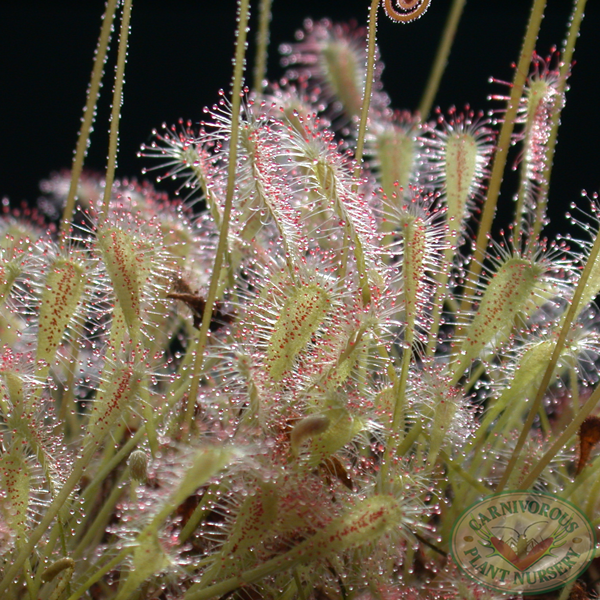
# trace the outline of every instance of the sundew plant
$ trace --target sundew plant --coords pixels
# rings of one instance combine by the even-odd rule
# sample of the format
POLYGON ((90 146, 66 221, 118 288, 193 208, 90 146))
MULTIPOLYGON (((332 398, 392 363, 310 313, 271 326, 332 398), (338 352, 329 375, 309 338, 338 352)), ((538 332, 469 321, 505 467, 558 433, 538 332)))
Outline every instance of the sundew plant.
MULTIPOLYGON (((571 212, 572 232, 548 241, 544 234, 554 149, 585 2, 576 0, 561 48, 547 57, 535 52, 546 1, 534 0, 512 82, 497 84, 490 106, 430 110, 464 3, 455 0, 419 112, 393 108, 381 82, 382 66, 376 44, 377 19, 389 18, 407 28, 437 0, 373 0, 360 17, 368 26, 307 19, 294 39, 280 49, 286 74, 279 83, 266 80, 271 0, 239 0, 233 82, 198 119, 162 126, 140 150, 148 177, 179 181, 178 197, 170 198, 150 185, 114 178, 120 113, 132 1, 107 0, 73 169, 46 181, 40 211, 0 216, 0 598, 10 600, 197 600, 213 598, 304 600, 476 599, 504 597, 464 577, 450 555, 449 538, 457 517, 474 502, 503 490, 540 490, 572 502, 596 527, 600 523, 599 404, 600 318, 594 301, 600 290, 599 202, 593 193, 571 212), (99 176, 82 170, 112 29, 119 35, 107 170, 99 176), (519 181, 514 198, 499 197, 501 178, 515 166, 519 181), (494 237, 493 221, 499 201, 512 214, 510 226, 494 237), (256 55, 246 71, 247 35, 256 36, 256 55), (258 14, 257 31, 248 31, 250 8, 258 14), (516 164, 506 157, 510 145, 518 146, 516 164)), ((562 600, 596 598, 598 579, 596 566, 552 594, 562 600)))

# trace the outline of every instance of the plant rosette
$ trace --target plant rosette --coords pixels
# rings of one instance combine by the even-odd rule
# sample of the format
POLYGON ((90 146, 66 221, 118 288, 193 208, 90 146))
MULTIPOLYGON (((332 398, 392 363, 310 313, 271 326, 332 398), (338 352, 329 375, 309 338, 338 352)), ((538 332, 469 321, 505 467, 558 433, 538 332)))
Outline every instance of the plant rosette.
POLYGON ((594 556, 595 536, 591 523, 577 507, 555 495, 533 491, 515 490, 489 496, 467 508, 461 515, 454 525, 451 538, 451 553, 455 562, 466 575, 488 588, 505 593, 540 594, 560 588, 583 573, 594 556))

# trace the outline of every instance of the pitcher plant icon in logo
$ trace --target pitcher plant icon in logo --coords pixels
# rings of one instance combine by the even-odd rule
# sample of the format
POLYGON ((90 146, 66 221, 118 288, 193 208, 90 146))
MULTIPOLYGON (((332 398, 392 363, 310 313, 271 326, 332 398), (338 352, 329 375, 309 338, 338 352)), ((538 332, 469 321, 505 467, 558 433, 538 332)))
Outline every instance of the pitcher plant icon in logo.
POLYGON ((536 492, 512 491, 488 497, 467 509, 457 521, 452 532, 451 551, 454 559, 463 572, 480 583, 498 591, 531 594, 547 592, 558 588, 577 577, 583 572, 593 557, 595 542, 594 532, 588 520, 574 505, 554 495, 536 492))
POLYGON ((548 525, 547 521, 538 521, 528 526, 522 533, 509 526, 498 526, 493 529, 506 529, 513 530, 516 534, 516 538, 512 537, 506 541, 490 533, 487 528, 480 530, 479 534, 496 552, 517 569, 524 571, 545 556, 550 554, 553 549, 561 547, 564 543, 567 533, 560 524, 551 535, 538 541, 534 538, 528 543, 527 531, 538 524, 548 525))

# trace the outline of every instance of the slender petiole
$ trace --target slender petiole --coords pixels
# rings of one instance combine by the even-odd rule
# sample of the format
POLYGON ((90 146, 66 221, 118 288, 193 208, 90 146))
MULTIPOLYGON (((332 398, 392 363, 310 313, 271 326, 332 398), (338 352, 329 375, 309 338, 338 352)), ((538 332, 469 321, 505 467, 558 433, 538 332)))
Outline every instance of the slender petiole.
POLYGON ((109 0, 107 3, 96 53, 81 127, 73 160, 71 170, 70 184, 61 222, 61 235, 64 239, 68 231, 71 221, 77 194, 77 189, 82 170, 85 157, 89 143, 90 134, 96 111, 101 81, 104 71, 104 66, 110 42, 115 14, 118 0, 109 0))
POLYGON ((119 44, 112 105, 108 158, 103 201, 99 222, 100 226, 104 223, 108 215, 109 205, 115 175, 118 147, 118 137, 120 118, 120 113, 123 97, 124 72, 125 68, 132 4, 132 0, 124 0, 120 32, 119 44))
POLYGON ((254 73, 253 91, 258 92, 262 91, 266 75, 267 66, 270 25, 272 14, 272 0, 260 0, 258 11, 259 16, 258 23, 258 28, 256 36, 256 47, 257 45, 254 73))
MULTIPOLYGON (((468 279, 465 285, 465 290, 476 289, 475 283, 480 275, 488 242, 488 237, 494 217, 503 177, 519 104, 525 84, 546 5, 546 0, 535 0, 531 12, 519 61, 515 71, 510 97, 500 133, 493 163, 487 195, 484 205, 478 232, 475 251, 471 260, 468 279)), ((461 312, 465 312, 471 303, 470 297, 466 294, 461 306, 461 312)))
POLYGON ((238 21, 232 89, 231 111, 232 115, 227 185, 225 205, 223 210, 218 244, 214 261, 212 273, 200 330, 197 338, 196 349, 192 381, 190 386, 185 416, 184 435, 189 437, 204 360, 204 353, 221 274, 223 262, 227 249, 227 241, 234 194, 237 162, 240 116, 248 23, 250 13, 249 0, 239 0, 238 9, 238 21))

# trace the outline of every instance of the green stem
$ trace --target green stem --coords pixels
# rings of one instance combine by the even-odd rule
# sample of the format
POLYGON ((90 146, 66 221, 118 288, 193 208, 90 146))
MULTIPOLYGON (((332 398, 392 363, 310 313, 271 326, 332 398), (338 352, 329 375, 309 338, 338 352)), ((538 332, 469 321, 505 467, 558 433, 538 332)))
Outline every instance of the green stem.
POLYGON ((463 388, 463 392, 465 395, 468 394, 473 387, 479 380, 485 372, 486 368, 485 364, 481 363, 471 371, 469 380, 464 384, 463 388))
POLYGON ((118 0, 108 0, 103 18, 102 26, 97 48, 81 127, 71 169, 71 176, 69 189, 60 227, 60 234, 63 239, 67 233, 70 225, 76 197, 78 184, 88 146, 90 134, 96 111, 101 81, 104 71, 104 66, 111 36, 114 17, 118 0))
MULTIPOLYGON (((549 449, 536 464, 536 465, 523 481, 520 485, 521 489, 528 489, 534 484, 538 477, 558 452, 575 434, 585 419, 597 405, 600 400, 600 387, 597 387, 573 420, 556 440, 549 449)), ((531 414, 534 414, 532 409, 531 414)))
MULTIPOLYGON (((400 376, 396 378, 393 387, 394 405, 391 428, 381 466, 379 480, 382 485, 388 477, 390 467, 394 453, 398 453, 399 444, 405 439, 405 420, 406 398, 406 389, 412 353, 412 348, 409 346, 403 350, 400 376)), ((415 426, 408 434, 413 433, 416 438, 420 431, 420 427, 415 426)))
MULTIPOLYGON (((372 0, 368 20, 367 55, 367 68, 365 78, 365 85, 355 153, 356 166, 354 172, 354 182, 352 186, 352 193, 356 195, 358 188, 358 184, 362 168, 362 163, 364 151, 364 143, 368 120, 368 116, 371 99, 375 68, 376 39, 377 31, 377 13, 379 6, 380 0, 372 0)), ((363 304, 366 306, 370 305, 371 297, 368 280, 366 273, 362 272, 359 265, 359 274, 363 304)), ((357 263, 360 263, 358 253, 361 249, 360 242, 357 238, 353 240, 355 245, 355 253, 357 256, 357 263)))
MULTIPOLYGON (((593 476, 600 477, 600 470, 597 468, 600 463, 600 457, 597 457, 584 467, 582 471, 577 475, 572 483, 565 486, 565 487, 561 494, 562 499, 567 500, 583 485, 585 485, 587 489, 591 484, 587 481, 593 476)), ((591 498, 588 491, 586 495, 591 498)))
POLYGON ((139 443, 146 432, 145 428, 141 427, 132 437, 127 440, 124 444, 107 462, 103 463, 88 486, 85 489, 82 494, 82 499, 86 502, 93 499, 93 494, 95 494, 98 488, 109 474, 120 464, 139 443))
POLYGON ((440 44, 438 46, 437 52, 430 76, 418 110, 420 116, 423 121, 428 117, 440 84, 450 53, 466 0, 454 0, 446 21, 440 44))
MULTIPOLYGON (((131 452, 142 440, 146 432, 145 428, 141 426, 132 437, 128 439, 120 449, 107 461, 102 464, 87 487, 84 490, 81 495, 85 513, 89 516, 89 505, 94 498, 97 490, 106 478, 131 452)), ((156 423, 161 422, 169 413, 178 401, 180 401, 185 391, 184 385, 181 385, 176 388, 171 390, 168 401, 164 404, 156 419, 156 423)), ((89 527, 85 516, 80 522, 76 528, 74 539, 78 539, 85 528, 89 527)))
MULTIPOLYGON (((497 492, 501 492, 506 484, 521 452, 547 389, 549 383, 573 321, 579 312, 579 303, 594 264, 600 250, 600 236, 597 236, 589 255, 584 269, 578 282, 577 287, 564 321, 550 361, 544 374, 543 378, 520 435, 504 474, 497 488, 497 492)), ((530 481, 531 477, 529 475, 526 481, 530 481)), ((539 466, 544 461, 540 461, 539 466)), ((532 472, 537 472, 537 468, 532 472)))
POLYGON ((409 346, 404 349, 402 357, 401 372, 396 393, 392 427, 393 435, 403 434, 404 428, 404 419, 406 404, 406 389, 408 378, 412 352, 412 347, 409 346))
POLYGON ((37 592, 32 575, 32 571, 31 564, 28 558, 24 566, 24 577, 29 598, 29 600, 36 600, 37 592))
MULTIPOLYGON (((531 129, 531 125, 526 130, 524 136, 525 139, 523 151, 523 158, 520 167, 520 173, 519 177, 520 181, 515 208, 514 226, 513 235, 514 243, 520 250, 521 246, 520 238, 523 234, 522 227, 524 223, 525 211, 525 203, 527 194, 531 192, 531 182, 526 175, 529 168, 529 161, 527 157, 530 151, 531 129)), ((530 237, 529 242, 536 238, 530 237)))
POLYGON ((232 577, 218 583, 199 590, 192 588, 184 595, 183 600, 204 600, 223 596, 240 587, 253 583, 270 575, 276 574, 284 570, 292 569, 303 562, 306 558, 298 552, 299 547, 295 546, 284 555, 279 555, 255 567, 241 573, 241 575, 232 577))
POLYGON ((527 403, 527 396, 525 393, 522 397, 508 389, 506 392, 490 404, 482 418, 474 435, 467 443, 464 448, 465 455, 474 451, 483 459, 484 457, 479 454, 482 445, 489 440, 499 439, 500 435, 509 430, 505 427, 506 423, 509 418, 509 412, 506 407, 510 404, 510 412, 520 414, 524 411, 521 407, 521 402, 527 403), (500 418, 493 428, 488 432, 489 427, 504 410, 504 415, 500 418))
POLYGON ((256 36, 256 58, 254 72, 254 77, 253 90, 258 93, 262 91, 266 75, 270 27, 272 15, 272 0, 260 0, 258 11, 259 16, 258 21, 258 28, 256 36))
MULTIPOLYGON (((82 493, 82 498, 85 504, 92 500, 94 495, 99 487, 106 478, 130 453, 142 440, 147 430, 141 426, 136 432, 111 458, 100 467, 89 484, 82 493)), ((169 394, 169 398, 163 407, 156 420, 157 424, 161 422, 172 409, 178 401, 180 401, 185 392, 184 386, 179 386, 169 394)))
POLYGON ((493 490, 484 485, 483 483, 466 471, 452 459, 449 456, 442 448, 439 452, 440 457, 448 468, 453 471, 475 490, 480 493, 485 495, 489 495, 493 493, 493 490))
POLYGON ((571 395, 571 404, 573 415, 577 409, 580 405, 579 385, 578 378, 578 373, 575 367, 571 367, 569 370, 569 374, 570 384, 569 386, 571 395))
POLYGON ((600 496, 600 473, 595 482, 589 490, 590 490, 588 495, 586 508, 585 509, 585 513, 588 517, 593 515, 595 511, 595 507, 600 496))
POLYGON ((130 24, 132 0, 124 0, 123 11, 121 23, 119 44, 113 96, 110 126, 109 148, 103 202, 99 222, 100 226, 105 222, 108 215, 109 205, 116 168, 116 160, 118 148, 118 136, 120 117, 120 113, 123 97, 123 92, 124 74, 127 51, 127 47, 130 24))
MULTIPOLYGON (((60 527, 54 527, 51 531, 47 542, 39 552, 38 561, 38 565, 46 565, 50 563, 49 557, 51 556, 59 536, 63 533, 60 527)), ((42 584, 42 577, 45 569, 38 567, 35 576, 35 581, 37 589, 39 590, 42 584)))
POLYGON ((566 584, 561 591, 560 595, 559 595, 557 600, 567 600, 572 597, 571 594, 572 589, 575 583, 575 579, 566 584))
POLYGON ((413 426, 410 430, 401 441, 396 450, 396 457, 402 457, 409 450, 412 445, 417 439, 422 432, 422 427, 421 423, 417 422, 413 426))
POLYGON ((125 548, 116 556, 97 571, 75 592, 67 600, 77 600, 93 585, 101 579, 104 575, 112 570, 130 554, 136 549, 133 546, 125 548))
MULTIPOLYGON (((548 192, 558 132, 563 105, 559 101, 553 111, 551 123, 551 130, 546 152, 543 180, 536 208, 536 219, 533 227, 531 239, 535 240, 542 230, 548 197, 548 192)), ((557 89, 559 99, 566 90, 566 83, 570 70, 574 51, 584 13, 587 0, 576 0, 570 23, 568 35, 562 54, 557 89)))
POLYGON ((307 598, 304 592, 304 587, 301 580, 300 576, 299 576, 297 568, 293 568, 293 576, 297 591, 299 596, 299 600, 307 600, 307 598))
POLYGON ((71 558, 76 559, 84 555, 86 549, 95 536, 103 533, 105 527, 112 515, 115 506, 123 492, 124 485, 130 476, 129 468, 126 468, 114 485, 109 497, 103 502, 102 507, 91 526, 87 528, 85 534, 71 555, 71 558))
POLYGON ((91 460, 96 449, 92 444, 86 451, 76 462, 68 478, 48 508, 38 526, 31 532, 28 540, 23 546, 12 564, 7 570, 4 577, 0 583, 0 594, 5 591, 18 574, 40 540, 65 503, 67 502, 72 491, 78 483, 82 476, 85 469, 91 460))
MULTIPOLYGON (((75 387, 76 365, 78 360, 80 347, 77 343, 72 342, 70 345, 70 359, 67 368, 67 375, 60 401, 60 405, 56 428, 61 427, 64 438, 66 442, 70 441, 81 433, 79 423, 74 414, 69 408, 75 405, 75 400, 74 393, 75 387)), ((75 339, 83 339, 83 325, 76 322, 75 327, 75 339)))
POLYGON ((202 519, 211 509, 208 507, 209 501, 214 500, 219 486, 218 484, 212 484, 204 494, 201 500, 194 510, 188 521, 182 529, 178 537, 179 543, 184 544, 194 532, 202 519))
POLYGON ((231 111, 232 115, 227 186, 225 205, 223 211, 219 239, 201 326, 196 345, 196 354, 184 422, 184 438, 189 437, 191 429, 193 417, 204 360, 204 353, 212 314, 220 279, 223 261, 227 248, 227 240, 235 186, 235 179, 237 162, 241 98, 245 60, 247 29, 249 17, 249 0, 238 0, 238 25, 236 40, 231 111))
MULTIPOLYGON (((476 290, 475 284, 481 271, 488 242, 488 237, 494 217, 504 172, 518 108, 525 84, 538 35, 546 4, 546 0, 534 0, 518 64, 515 73, 508 104, 497 145, 486 200, 484 206, 476 242, 476 248, 470 263, 470 268, 468 279, 465 284, 465 290, 476 290)), ((462 313, 466 311, 471 302, 470 297, 466 293, 461 308, 462 313)))
MULTIPOLYGON (((356 181, 360 177, 362 160, 364 151, 364 142, 366 131, 374 77, 375 58, 377 27, 377 13, 380 0, 372 0, 370 9, 368 22, 367 55, 367 69, 365 79, 365 86, 356 146, 355 157, 357 164, 354 173, 356 181)), ((358 187, 358 183, 354 183, 356 189, 353 189, 354 194, 358 187)))
POLYGON ((444 258, 442 268, 440 272, 437 276, 438 285, 435 291, 433 305, 433 311, 431 319, 431 323, 428 332, 428 339, 426 351, 426 356, 433 357, 437 349, 438 337, 441 319, 442 314, 447 295, 448 282, 453 265, 454 255, 456 249, 450 246, 444 250, 444 258))

